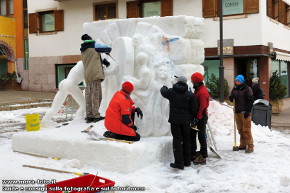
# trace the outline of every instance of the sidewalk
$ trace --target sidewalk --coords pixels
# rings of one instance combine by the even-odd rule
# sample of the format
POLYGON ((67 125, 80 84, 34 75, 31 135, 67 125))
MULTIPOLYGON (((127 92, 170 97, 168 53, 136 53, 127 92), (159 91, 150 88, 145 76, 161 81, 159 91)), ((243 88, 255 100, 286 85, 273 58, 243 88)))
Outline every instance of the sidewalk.
POLYGON ((290 133, 290 108, 289 106, 288 108, 284 109, 283 110, 280 114, 276 115, 277 114, 272 114, 272 118, 271 123, 272 123, 271 127, 278 130, 282 131, 283 130, 288 130, 289 132, 286 133, 290 133))
POLYGON ((50 92, 41 92, 23 91, 19 91, 9 90, 7 91, 0 91, 0 111, 3 110, 13 110, 25 108, 30 108, 44 106, 51 106, 51 104, 56 93, 50 92))

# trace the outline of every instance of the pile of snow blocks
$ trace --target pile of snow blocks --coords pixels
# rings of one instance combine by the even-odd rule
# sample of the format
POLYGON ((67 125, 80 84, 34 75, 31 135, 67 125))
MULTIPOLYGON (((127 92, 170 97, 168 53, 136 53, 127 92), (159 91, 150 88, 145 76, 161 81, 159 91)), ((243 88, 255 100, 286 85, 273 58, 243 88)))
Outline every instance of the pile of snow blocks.
POLYGON ((138 142, 131 144, 101 140, 99 141, 92 140, 87 134, 79 132, 81 130, 71 129, 67 126, 67 129, 59 128, 27 132, 23 132, 13 135, 12 140, 12 149, 18 151, 56 158, 76 159, 85 164, 95 166, 102 169, 112 171, 119 171, 125 173, 132 172, 158 162, 165 163, 172 154, 172 136, 156 137, 151 137, 143 138, 138 142))

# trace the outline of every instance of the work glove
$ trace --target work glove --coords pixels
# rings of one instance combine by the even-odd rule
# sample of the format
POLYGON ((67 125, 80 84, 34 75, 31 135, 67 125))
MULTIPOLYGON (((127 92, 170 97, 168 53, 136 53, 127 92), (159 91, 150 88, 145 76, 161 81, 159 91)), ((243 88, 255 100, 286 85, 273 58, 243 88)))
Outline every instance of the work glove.
POLYGON ((135 132, 138 128, 133 124, 131 127, 135 132))
POLYGON ((138 107, 136 108, 135 109, 135 113, 136 111, 138 118, 140 115, 141 120, 143 118, 143 114, 142 110, 138 107))
POLYGON ((232 101, 236 98, 232 95, 230 96, 229 97, 230 102, 234 102, 232 101))
POLYGON ((105 59, 103 59, 103 64, 108 68, 110 66, 110 62, 109 62, 105 59))
POLYGON ((246 111, 244 114, 244 118, 247 119, 248 118, 250 113, 246 111))
POLYGON ((194 118, 190 123, 190 127, 193 128, 197 126, 199 120, 196 118, 194 118))

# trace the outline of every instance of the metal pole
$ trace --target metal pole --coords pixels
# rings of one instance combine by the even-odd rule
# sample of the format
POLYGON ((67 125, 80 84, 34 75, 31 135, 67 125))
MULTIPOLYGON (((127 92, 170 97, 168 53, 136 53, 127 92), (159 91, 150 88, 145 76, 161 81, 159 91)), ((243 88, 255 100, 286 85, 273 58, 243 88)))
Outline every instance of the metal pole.
POLYGON ((220 0, 220 18, 219 16, 220 22, 220 54, 220 58, 219 75, 219 88, 220 102, 224 102, 224 74, 223 57, 223 0, 220 0))

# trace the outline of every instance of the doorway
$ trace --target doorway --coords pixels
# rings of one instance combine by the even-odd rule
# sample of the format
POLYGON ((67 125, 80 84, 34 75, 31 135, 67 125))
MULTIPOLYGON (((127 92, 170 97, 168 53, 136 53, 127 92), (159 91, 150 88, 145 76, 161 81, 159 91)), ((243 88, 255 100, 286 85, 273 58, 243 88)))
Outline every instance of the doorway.
POLYGON ((252 86, 252 80, 254 77, 258 77, 259 74, 258 69, 258 65, 259 61, 258 58, 236 58, 235 61, 235 76, 239 75, 243 75, 245 79, 245 84, 249 86, 252 86))

